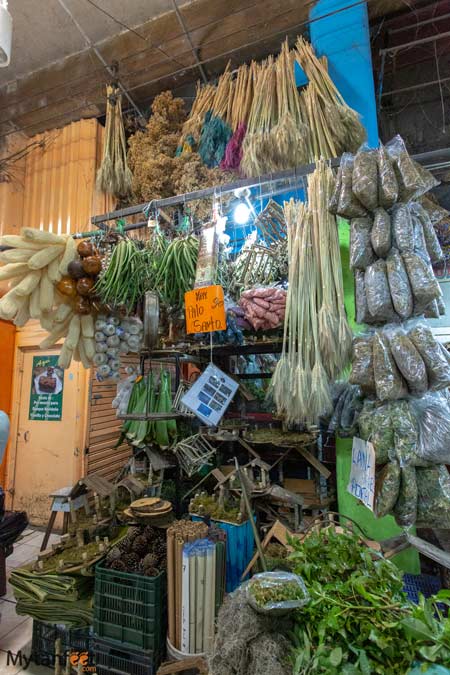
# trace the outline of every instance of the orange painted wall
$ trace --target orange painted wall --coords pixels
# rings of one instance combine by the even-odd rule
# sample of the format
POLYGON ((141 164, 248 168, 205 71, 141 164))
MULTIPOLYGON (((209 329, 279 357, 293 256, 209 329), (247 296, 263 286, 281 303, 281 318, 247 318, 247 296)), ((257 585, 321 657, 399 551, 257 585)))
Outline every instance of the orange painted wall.
MULTIPOLYGON (((13 371, 15 344, 15 328, 13 324, 0 319, 0 344, 2 345, 1 368, 0 393, 0 410, 5 411, 11 418, 13 371)), ((8 460, 9 443, 2 462, 0 465, 0 486, 5 487, 6 468, 8 460)))

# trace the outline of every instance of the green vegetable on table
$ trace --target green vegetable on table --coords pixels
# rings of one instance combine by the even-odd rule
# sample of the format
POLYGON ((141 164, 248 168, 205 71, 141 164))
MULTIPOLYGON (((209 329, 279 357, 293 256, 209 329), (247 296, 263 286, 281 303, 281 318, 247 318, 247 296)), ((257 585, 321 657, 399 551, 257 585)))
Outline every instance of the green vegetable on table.
MULTIPOLYGON (((428 661, 450 666, 450 621, 440 614, 439 621, 433 619, 433 600, 422 601, 418 608, 409 602, 402 590, 401 572, 393 564, 362 544, 354 534, 339 534, 329 529, 318 533, 312 533, 302 541, 292 538, 289 542, 294 549, 290 557, 294 572, 303 578, 310 596, 310 602, 297 613, 293 635, 293 675, 307 675, 319 673, 330 675, 370 675, 374 673, 385 675, 401 675, 406 673, 415 661, 428 661)), ((447 602, 450 592, 438 595, 447 602)))

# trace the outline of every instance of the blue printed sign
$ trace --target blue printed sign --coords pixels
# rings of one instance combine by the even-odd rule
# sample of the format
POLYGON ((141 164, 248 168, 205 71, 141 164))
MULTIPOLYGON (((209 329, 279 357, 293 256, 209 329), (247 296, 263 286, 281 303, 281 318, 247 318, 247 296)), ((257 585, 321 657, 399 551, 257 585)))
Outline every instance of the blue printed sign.
POLYGON ((351 471, 347 490, 373 512, 374 501, 375 481, 375 453, 373 445, 357 437, 353 438, 351 471))

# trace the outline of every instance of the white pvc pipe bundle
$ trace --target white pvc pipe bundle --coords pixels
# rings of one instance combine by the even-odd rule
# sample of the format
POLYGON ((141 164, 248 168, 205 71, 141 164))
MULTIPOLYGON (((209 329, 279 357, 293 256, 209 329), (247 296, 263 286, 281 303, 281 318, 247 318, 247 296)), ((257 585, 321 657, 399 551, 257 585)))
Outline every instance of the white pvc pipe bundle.
POLYGON ((214 638, 216 561, 215 544, 204 538, 193 543, 185 544, 183 548, 182 593, 182 607, 181 611, 182 623, 181 635, 182 639, 181 649, 185 653, 196 654, 203 653, 209 649, 214 638))

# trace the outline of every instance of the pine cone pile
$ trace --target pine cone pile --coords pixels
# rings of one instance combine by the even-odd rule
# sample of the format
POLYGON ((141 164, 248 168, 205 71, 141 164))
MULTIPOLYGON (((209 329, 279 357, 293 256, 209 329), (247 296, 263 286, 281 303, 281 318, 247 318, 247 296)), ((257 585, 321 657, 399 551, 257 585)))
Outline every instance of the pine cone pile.
POLYGON ((150 526, 142 527, 130 527, 125 537, 115 546, 108 553, 105 560, 105 567, 112 569, 151 577, 157 575, 166 568, 166 534, 165 530, 150 526))

